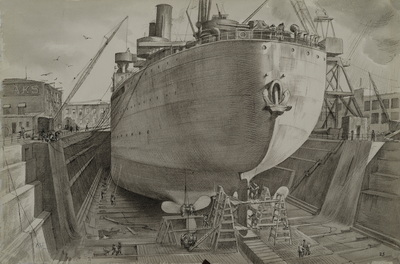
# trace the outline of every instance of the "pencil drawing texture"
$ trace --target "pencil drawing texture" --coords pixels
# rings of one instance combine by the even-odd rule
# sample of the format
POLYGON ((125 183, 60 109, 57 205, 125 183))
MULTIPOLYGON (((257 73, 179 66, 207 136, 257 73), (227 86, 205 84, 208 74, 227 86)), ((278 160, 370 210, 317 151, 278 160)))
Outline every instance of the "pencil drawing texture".
POLYGON ((400 2, 396 0, 375 1, 369 0, 265 0, 261 1, 217 0, 166 1, 84 0, 0 0, 1 133, 0 172, 0 263, 400 263, 400 84, 398 70, 400 63, 400 36, 397 29, 400 18, 400 2))

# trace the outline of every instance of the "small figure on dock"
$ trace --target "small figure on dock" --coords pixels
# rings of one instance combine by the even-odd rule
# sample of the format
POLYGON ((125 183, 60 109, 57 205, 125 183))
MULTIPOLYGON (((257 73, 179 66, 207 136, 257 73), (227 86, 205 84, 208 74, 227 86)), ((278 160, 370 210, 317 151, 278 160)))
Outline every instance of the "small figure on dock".
POLYGON ((298 250, 299 258, 300 258, 304 256, 304 249, 302 245, 301 244, 298 246, 298 250))
POLYGON ((209 227, 210 225, 209 219, 207 214, 204 214, 203 217, 203 227, 209 227))
POLYGON ((251 183, 249 188, 250 188, 249 194, 250 198, 251 199, 253 200, 258 198, 258 196, 259 186, 254 182, 251 183))
POLYGON ((112 251, 111 255, 114 255, 114 252, 116 255, 117 251, 117 248, 115 244, 112 245, 112 250, 110 251, 112 251))
POLYGON ((106 193, 104 189, 101 191, 101 199, 99 200, 103 200, 105 193, 106 193))
POLYGON ((20 135, 20 139, 21 138, 25 139, 25 131, 24 127, 21 127, 20 135))
POLYGON ((122 250, 122 246, 121 242, 118 242, 116 255, 122 255, 122 251, 120 250, 122 250))
POLYGON ((115 203, 115 199, 116 199, 114 194, 111 194, 110 201, 112 206, 113 205, 114 207, 115 203))
POLYGON ((371 141, 376 141, 376 137, 375 132, 376 131, 372 130, 371 135, 371 141))
POLYGON ((88 129, 88 124, 86 124, 85 131, 89 130, 88 129))
POLYGON ((311 244, 307 244, 305 248, 305 255, 311 255, 311 244))

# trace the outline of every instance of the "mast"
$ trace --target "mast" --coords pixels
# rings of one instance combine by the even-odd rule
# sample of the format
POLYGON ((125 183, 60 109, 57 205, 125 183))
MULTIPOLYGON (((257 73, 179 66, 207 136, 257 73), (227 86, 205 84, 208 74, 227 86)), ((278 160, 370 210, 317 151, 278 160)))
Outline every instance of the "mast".
POLYGON ((58 110, 53 118, 56 119, 62 112, 62 111, 72 98, 81 86, 88 76, 99 58, 103 52, 106 47, 115 35, 123 23, 124 21, 128 19, 127 15, 117 26, 115 30, 111 33, 110 37, 103 36, 106 38, 106 41, 91 60, 90 62, 78 79, 78 80, 70 93, 59 110, 58 110))

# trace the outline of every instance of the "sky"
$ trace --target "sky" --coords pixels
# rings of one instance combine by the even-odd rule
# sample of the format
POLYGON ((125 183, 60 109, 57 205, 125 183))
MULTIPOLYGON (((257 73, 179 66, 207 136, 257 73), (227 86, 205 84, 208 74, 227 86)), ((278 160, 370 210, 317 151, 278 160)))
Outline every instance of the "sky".
MULTIPOLYGON (((101 99, 108 102, 111 94, 109 89, 114 68, 114 53, 124 51, 129 47, 132 52, 136 52, 136 39, 148 34, 148 23, 155 20, 156 4, 166 3, 173 6, 173 19, 172 40, 192 40, 192 35, 185 13, 187 6, 194 22, 197 18, 197 0, 42 0, 0 0, 0 78, 25 78, 47 82, 63 89, 65 99, 75 84, 74 78, 79 74, 99 49, 105 38, 111 31, 125 16, 129 16, 128 21, 123 24, 94 67, 91 73, 72 100, 74 102, 101 99), (47 73, 52 73, 46 76, 41 75, 47 73)), ((342 57, 352 63, 347 69, 354 88, 369 87, 368 72, 371 73, 381 93, 400 92, 400 29, 400 0, 304 0, 312 16, 325 12, 334 19, 335 36, 343 38, 345 51, 342 57)), ((265 20, 267 24, 300 24, 289 0, 270 0, 253 19, 265 20)), ((227 13, 231 19, 243 21, 264 1, 260 0, 213 0, 212 14, 217 12, 215 4, 219 5, 222 13, 227 13)))

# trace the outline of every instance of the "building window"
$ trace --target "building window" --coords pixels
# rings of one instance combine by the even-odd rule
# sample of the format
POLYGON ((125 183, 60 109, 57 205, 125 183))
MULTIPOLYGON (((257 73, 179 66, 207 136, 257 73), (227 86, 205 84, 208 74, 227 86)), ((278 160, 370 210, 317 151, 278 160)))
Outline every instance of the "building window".
POLYGON ((81 117, 82 113, 82 109, 79 109, 79 114, 81 117))
POLYGON ((26 128, 29 128, 30 124, 30 122, 28 120, 26 123, 26 128))
POLYGON ((18 106, 18 115, 24 115, 25 113, 26 103, 19 103, 18 106))
POLYGON ((72 114, 75 115, 75 110, 76 109, 72 110, 72 114))
POLYGON ((389 107, 389 99, 383 99, 383 103, 385 108, 388 109, 389 107))
POLYGON ((387 117, 385 113, 381 113, 381 124, 387 123, 388 121, 387 117))
POLYGON ((364 104, 364 111, 370 111, 370 101, 365 101, 364 104))
POLYGON ((3 115, 6 115, 11 114, 11 105, 7 104, 9 105, 3 105, 3 115))
POLYGON ((339 111, 343 110, 342 109, 342 104, 340 103, 337 104, 338 110, 339 111))
POLYGON ((379 113, 372 113, 371 116, 371 124, 378 124, 379 122, 379 113))
POLYGON ((391 108, 399 108, 399 98, 392 98, 391 101, 391 108))
POLYGON ((379 101, 377 100, 373 100, 372 103, 372 110, 377 110, 379 107, 379 101))
POLYGON ((22 127, 22 122, 19 122, 19 127, 22 127))
POLYGON ((66 112, 66 114, 69 114, 69 109, 67 107, 66 112))
POLYGON ((18 115, 24 115, 25 113, 25 108, 23 107, 18 107, 18 115))
POLYGON ((399 116, 400 118, 399 113, 400 112, 392 112, 391 115, 391 120, 395 120, 395 121, 399 120, 399 116))

